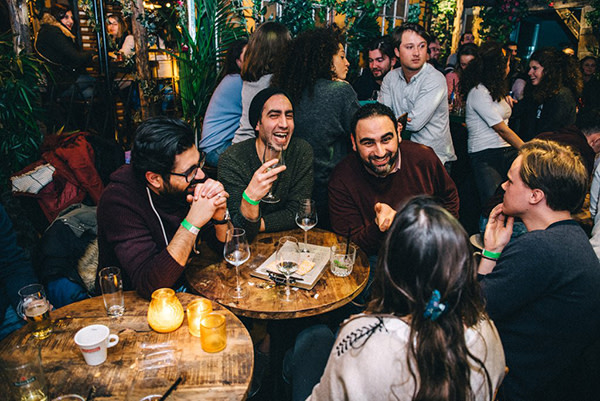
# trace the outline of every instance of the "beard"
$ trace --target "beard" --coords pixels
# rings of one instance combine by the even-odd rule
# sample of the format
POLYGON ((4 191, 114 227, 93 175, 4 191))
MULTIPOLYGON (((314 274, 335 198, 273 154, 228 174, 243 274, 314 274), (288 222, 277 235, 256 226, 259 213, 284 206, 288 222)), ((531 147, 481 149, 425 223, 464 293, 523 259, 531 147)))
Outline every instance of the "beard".
POLYGON ((367 168, 379 177, 386 177, 392 170, 395 166, 398 159, 399 151, 394 152, 396 153, 388 152, 382 157, 378 157, 371 155, 369 156, 368 160, 361 159, 366 168, 367 168), (388 162, 384 165, 375 165, 374 161, 387 158, 389 157, 388 162))
POLYGON ((177 206, 188 206, 187 195, 193 195, 194 189, 196 184, 203 182, 203 180, 193 180, 188 186, 183 189, 179 189, 170 184, 169 180, 164 180, 164 185, 160 195, 164 200, 170 204, 177 206))

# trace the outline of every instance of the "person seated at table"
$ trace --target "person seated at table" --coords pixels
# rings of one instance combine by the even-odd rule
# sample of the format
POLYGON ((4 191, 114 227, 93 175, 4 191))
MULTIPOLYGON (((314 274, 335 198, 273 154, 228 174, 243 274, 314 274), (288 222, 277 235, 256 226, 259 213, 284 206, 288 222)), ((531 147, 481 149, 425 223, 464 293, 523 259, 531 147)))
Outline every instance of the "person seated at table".
POLYGON ((364 105, 355 114, 351 123, 351 139, 354 152, 341 161, 333 171, 329 183, 329 206, 333 231, 344 236, 350 234, 352 240, 370 256, 375 257, 401 203, 412 196, 426 194, 439 197, 449 212, 458 217, 459 201, 456 186, 431 148, 411 141, 403 141, 398 134, 396 120, 393 112, 390 108, 379 103, 364 105))
POLYGON ((296 228, 295 217, 302 199, 310 199, 312 191, 313 177, 313 150, 306 141, 294 137, 294 111, 291 101, 285 92, 276 88, 268 88, 259 92, 253 99, 249 108, 249 119, 251 126, 255 128, 256 137, 234 144, 220 156, 218 168, 218 177, 230 195, 229 208, 234 226, 244 228, 248 239, 252 240, 259 232, 275 232, 296 228), (280 158, 264 161, 265 150, 268 145, 281 153, 280 158), (260 202, 269 192, 280 199, 277 203, 260 202))
POLYGON ((33 284, 38 282, 30 261, 26 256, 24 251, 17 243, 17 237, 10 219, 3 205, 0 203, 0 248, 3 252, 0 252, 0 341, 14 331, 23 326, 26 322, 17 315, 17 310, 20 299, 18 291, 26 285, 33 284))
POLYGON ((73 12, 63 5, 57 4, 43 14, 40 29, 36 37, 34 45, 38 54, 48 63, 48 67, 52 74, 52 78, 59 90, 58 95, 69 96, 75 89, 75 94, 85 99, 92 98, 94 91, 94 79, 84 72, 85 67, 91 63, 93 57, 93 53, 81 50, 76 43, 76 37, 71 31, 74 25, 73 12))
POLYGON ((123 166, 111 175, 111 182, 103 192, 97 209, 98 225, 99 269, 109 266, 121 267, 125 289, 135 289, 142 297, 149 298, 154 290, 165 287, 181 290, 187 288, 183 272, 191 252, 197 245, 199 234, 212 245, 217 246, 224 241, 227 227, 225 216, 228 195, 221 183, 207 178, 202 170, 204 163, 204 154, 199 152, 194 143, 194 134, 190 126, 180 120, 163 117, 156 117, 145 121, 137 129, 131 155, 131 164, 123 166))
MULTIPOLYGON (((510 371, 502 386, 500 399, 529 401, 554 399, 555 387, 573 368, 588 369, 581 362, 587 348, 600 338, 600 298, 597 293, 600 286, 600 264, 583 230, 571 217, 571 213, 581 209, 586 193, 589 175, 580 158, 569 148, 552 141, 535 139, 522 146, 508 173, 508 180, 502 185, 505 191, 503 202, 494 208, 490 214, 484 237, 484 248, 478 269, 487 311, 496 324, 501 337, 510 371), (516 217, 521 219, 527 228, 528 232, 509 242, 516 217)), ((564 383, 567 390, 577 390, 569 383, 564 383)), ((567 399, 584 399, 576 397, 567 399)))
POLYGON ((486 314, 476 277, 476 265, 472 257, 468 237, 461 225, 448 211, 428 196, 419 196, 410 200, 396 215, 384 242, 374 285, 373 297, 364 314, 354 315, 343 323, 337 337, 326 326, 315 326, 301 333, 291 354, 287 357, 284 372, 291 374, 293 400, 384 400, 392 398, 400 400, 491 400, 505 373, 505 360, 500 338, 494 324, 486 314))
POLYGON ((202 133, 199 148, 205 152, 207 165, 217 168, 219 156, 229 147, 239 125, 242 112, 242 89, 243 83, 240 74, 248 41, 245 37, 232 43, 228 50, 220 81, 211 98, 203 120, 202 133))
POLYGON ((109 56, 116 59, 118 58, 117 53, 119 53, 125 57, 131 57, 135 52, 135 44, 133 35, 129 34, 126 22, 122 16, 118 14, 109 14, 106 19, 107 31, 109 38, 109 56))

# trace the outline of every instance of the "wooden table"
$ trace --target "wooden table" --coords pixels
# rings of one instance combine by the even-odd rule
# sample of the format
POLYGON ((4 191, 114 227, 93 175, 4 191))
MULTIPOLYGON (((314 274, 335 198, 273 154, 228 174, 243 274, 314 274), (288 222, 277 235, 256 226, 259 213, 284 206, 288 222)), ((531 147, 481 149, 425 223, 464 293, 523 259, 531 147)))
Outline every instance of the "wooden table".
MULTIPOLYGON (((262 319, 288 319, 314 316, 334 310, 346 304, 356 297, 366 286, 369 274, 369 265, 367 255, 359 249, 352 273, 347 277, 338 277, 333 275, 327 266, 324 274, 312 290, 297 289, 294 302, 285 302, 276 287, 263 288, 264 280, 250 276, 251 268, 256 268, 275 251, 279 238, 288 235, 296 237, 300 242, 304 242, 304 232, 299 229, 275 233, 262 233, 251 243, 251 259, 240 267, 242 287, 246 290, 246 298, 235 300, 229 296, 228 291, 236 285, 235 268, 225 262, 222 255, 217 255, 204 245, 199 256, 193 258, 186 269, 186 277, 193 289, 203 296, 224 305, 236 314, 248 317, 262 319)), ((313 228, 308 234, 308 243, 327 246, 345 242, 344 238, 328 231, 313 228)))
MULTIPOLYGON (((186 318, 181 327, 174 332, 163 334, 155 332, 149 327, 146 316, 149 303, 134 292, 125 292, 125 315, 118 318, 111 318, 106 315, 102 297, 97 297, 78 302, 51 312, 51 317, 55 322, 54 332, 45 340, 40 340, 44 373, 49 385, 50 399, 62 394, 77 393, 85 397, 92 385, 96 387, 95 400, 125 400, 136 372, 136 360, 142 353, 141 344, 157 344, 169 342, 176 348, 179 355, 179 372, 184 380, 168 400, 242 400, 246 398, 253 371, 253 347, 248 331, 234 314, 214 303, 213 308, 226 315, 227 335, 227 347, 219 353, 209 354, 201 349, 199 338, 189 335, 186 318), (109 327, 111 333, 119 335, 119 343, 108 350, 108 358, 103 364, 96 366, 87 366, 73 338, 78 330, 90 324, 103 324, 109 327)), ((27 325, 0 342, 0 353, 14 346, 34 340, 27 325)), ((198 296, 178 292, 178 297, 185 309, 188 303, 198 296)), ((0 381, 0 394, 8 394, 5 381, 0 381)))

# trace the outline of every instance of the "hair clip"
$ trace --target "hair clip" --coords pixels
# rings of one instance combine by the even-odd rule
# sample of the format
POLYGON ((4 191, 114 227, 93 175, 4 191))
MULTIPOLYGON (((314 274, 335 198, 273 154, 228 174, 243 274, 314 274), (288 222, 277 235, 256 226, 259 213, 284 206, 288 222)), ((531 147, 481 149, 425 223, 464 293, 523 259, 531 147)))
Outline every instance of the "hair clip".
POLYGON ((436 288, 432 293, 431 297, 427 305, 424 314, 425 319, 429 318, 432 321, 434 321, 445 311, 447 304, 440 302, 441 296, 440 292, 436 288))

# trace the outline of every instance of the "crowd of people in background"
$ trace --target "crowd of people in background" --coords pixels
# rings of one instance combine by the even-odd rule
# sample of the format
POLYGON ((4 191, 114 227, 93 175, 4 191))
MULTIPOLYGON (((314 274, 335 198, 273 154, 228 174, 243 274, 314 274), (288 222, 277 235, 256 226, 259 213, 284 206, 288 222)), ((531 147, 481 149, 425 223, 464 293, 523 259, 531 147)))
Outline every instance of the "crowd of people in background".
MULTIPOLYGON (((592 241, 571 215, 580 210, 591 183, 591 216, 599 221, 600 175, 595 157, 600 151, 600 88, 594 56, 578 59, 553 48, 540 48, 522 63, 515 43, 478 43, 471 32, 463 33, 458 50, 443 60, 440 42, 418 24, 404 23, 391 34, 374 39, 364 50, 362 75, 348 83, 349 64, 341 31, 335 26, 309 29, 294 37, 282 23, 271 21, 258 25, 250 37, 232 43, 204 118, 198 145, 190 126, 174 118, 158 117, 142 122, 135 134, 130 163, 117 168, 103 191, 96 210, 79 209, 77 219, 91 219, 81 254, 97 239, 97 267, 120 266, 125 286, 147 298, 159 287, 190 290, 183 271, 200 238, 216 249, 222 246, 229 224, 245 229, 250 241, 259 233, 295 229, 294 215, 302 198, 315 200, 320 227, 351 238, 368 256, 371 269, 368 285, 360 296, 361 306, 338 330, 316 325, 300 333, 285 366, 294 399, 380 399, 392 394, 399 400, 492 400, 497 392, 501 401, 559 400, 561 379, 581 367, 581 359, 599 339, 600 223, 593 225, 592 241), (475 187, 483 250, 473 257, 468 237, 460 221, 461 183, 455 182, 455 164, 466 156, 475 187), (466 138, 464 157, 453 137, 451 118, 458 118, 466 138), (280 199, 277 203, 260 202, 269 193, 280 199), (209 179, 203 170, 205 163, 216 172, 209 179), (277 151, 277 159, 265 157, 269 149, 277 151)), ((83 70, 93 55, 78 48, 72 31, 73 12, 59 5, 44 15, 34 48, 56 70, 60 92, 77 90, 83 98, 92 96, 94 82, 83 70)), ((22 258, 9 220, 0 206, 0 242, 5 244, 0 278, 6 293, 1 336, 23 324, 14 313, 17 288, 36 280, 32 265, 22 258)), ((49 298, 56 307, 94 294, 93 281, 64 273, 57 266, 49 298)), ((113 13, 106 18, 112 58, 130 57, 136 49, 123 17, 113 13)), ((54 223, 50 234, 70 229, 54 223)), ((50 253, 56 243, 47 238, 44 247, 50 253)))

